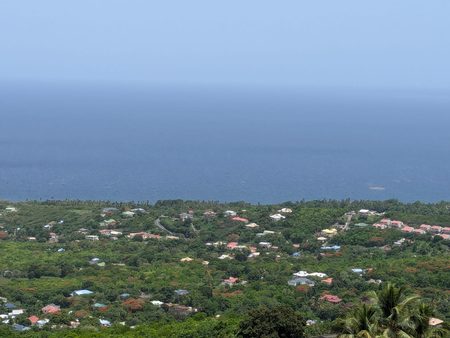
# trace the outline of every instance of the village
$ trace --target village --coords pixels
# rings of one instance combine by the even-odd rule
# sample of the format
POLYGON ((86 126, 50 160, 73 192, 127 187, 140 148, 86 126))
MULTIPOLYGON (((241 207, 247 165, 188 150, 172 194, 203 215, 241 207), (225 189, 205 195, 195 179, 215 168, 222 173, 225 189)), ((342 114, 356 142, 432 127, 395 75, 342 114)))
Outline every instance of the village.
MULTIPOLYGON (((345 293, 339 293, 343 273, 356 283, 365 283, 364 288, 378 287, 386 280, 379 278, 377 268, 371 265, 350 264, 337 270, 321 271, 294 268, 306 264, 311 267, 312 259, 340 259, 352 246, 339 243, 339 238, 345 238, 346 233, 356 233, 371 228, 381 231, 397 230, 406 236, 397 239, 388 246, 395 247, 414 242, 414 236, 430 235, 424 241, 438 237, 445 241, 450 240, 450 227, 424 224, 414 227, 403 222, 385 217, 385 213, 363 209, 356 211, 347 211, 339 217, 339 221, 323 226, 310 234, 305 241, 287 240, 285 227, 297 212, 293 208, 283 207, 261 216, 254 211, 225 209, 188 210, 175 215, 150 215, 151 210, 142 207, 126 209, 107 206, 102 208, 97 217, 97 225, 73 229, 72 235, 67 230, 68 222, 64 218, 48 221, 40 227, 47 233, 46 245, 50 245, 53 255, 70 255, 71 246, 86 241, 90 247, 114 242, 153 246, 157 243, 167 246, 189 248, 192 242, 199 239, 206 226, 233 230, 222 230, 227 235, 221 238, 210 235, 205 237, 216 237, 215 241, 204 241, 201 255, 196 256, 191 249, 182 249, 173 264, 200 269, 210 276, 215 274, 220 261, 228 261, 231 265, 220 280, 215 277, 215 285, 210 285, 214 293, 240 295, 255 284, 255 277, 249 280, 244 272, 231 273, 233 264, 261 264, 268 259, 272 262, 285 262, 291 266, 291 276, 284 280, 285 285, 317 302, 327 303, 331 306, 339 306, 353 303, 351 297, 346 299, 345 293), (142 228, 140 218, 151 221, 147 231, 142 228), (360 220, 375 220, 371 225, 360 220), (70 234, 74 239, 69 242, 65 240, 70 234), (190 232, 182 231, 187 228, 190 232)), ((107 302, 96 297, 96 291, 88 288, 72 290, 66 298, 70 304, 86 304, 100 327, 109 327, 114 324, 129 325, 126 320, 114 320, 114 316, 108 316, 112 307, 120 306, 131 313, 142 310, 148 304, 178 319, 182 319, 202 311, 201 305, 188 300, 193 290, 181 287, 174 289, 166 299, 158 299, 143 292, 133 295, 126 289, 118 290, 119 294, 115 300, 107 302)), ((20 332, 35 328, 78 328, 83 321, 80 311, 63 304, 52 303, 46 304, 37 312, 30 310, 13 300, 3 296, 0 290, 0 322, 20 332), (66 324, 57 324, 51 320, 63 312, 71 319, 66 324)), ((4 220, 21 212, 20 207, 6 206, 1 212, 0 216, 6 216, 0 225, 3 241, 42 242, 38 236, 20 236, 26 225, 11 227, 4 220)), ((89 257, 87 264, 94 269, 125 268, 130 264, 114 261, 101 255, 89 257)), ((307 319, 307 326, 319 325, 320 319, 314 315, 307 319)), ((442 319, 433 318, 433 325, 442 325, 442 319)), ((79 267, 80 272, 87 268, 79 267)), ((265 278, 263 273, 259 279, 265 278)))

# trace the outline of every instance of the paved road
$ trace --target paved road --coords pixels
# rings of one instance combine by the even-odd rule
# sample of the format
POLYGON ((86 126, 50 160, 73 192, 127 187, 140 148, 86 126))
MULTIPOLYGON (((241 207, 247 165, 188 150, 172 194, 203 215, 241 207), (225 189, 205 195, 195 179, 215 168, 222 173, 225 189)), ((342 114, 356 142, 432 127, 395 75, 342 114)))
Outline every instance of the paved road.
POLYGON ((158 226, 158 228, 172 236, 177 236, 183 238, 185 238, 184 234, 180 234, 171 232, 171 231, 164 227, 161 223, 160 218, 157 218, 154 223, 157 228, 158 226))

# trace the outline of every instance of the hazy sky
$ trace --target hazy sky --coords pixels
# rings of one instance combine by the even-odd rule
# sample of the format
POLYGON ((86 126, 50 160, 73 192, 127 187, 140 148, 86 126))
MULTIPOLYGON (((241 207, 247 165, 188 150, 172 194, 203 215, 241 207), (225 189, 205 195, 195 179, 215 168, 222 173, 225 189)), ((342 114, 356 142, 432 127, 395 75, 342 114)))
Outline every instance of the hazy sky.
POLYGON ((373 1, 351 0, 285 0, 281 1, 251 0, 230 0, 224 1, 202 0, 77 0, 71 1, 51 0, 0 0, 0 81, 60 81, 130 83, 134 82, 163 83, 208 83, 231 84, 339 86, 439 88, 450 89, 450 0, 381 0, 373 1))

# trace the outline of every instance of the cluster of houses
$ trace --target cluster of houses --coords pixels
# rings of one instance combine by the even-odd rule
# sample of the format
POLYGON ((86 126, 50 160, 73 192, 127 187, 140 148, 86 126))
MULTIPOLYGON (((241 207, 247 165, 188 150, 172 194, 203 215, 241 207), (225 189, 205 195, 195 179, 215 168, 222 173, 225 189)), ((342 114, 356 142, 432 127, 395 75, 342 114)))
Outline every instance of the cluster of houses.
MULTIPOLYGON (((33 327, 41 328, 50 323, 51 316, 60 314, 62 310, 60 306, 55 304, 48 304, 41 309, 40 314, 32 314, 27 317, 28 325, 18 324, 16 320, 18 316, 23 316, 27 311, 22 308, 18 308, 15 304, 11 303, 4 297, 0 297, 0 310, 5 309, 7 313, 0 313, 0 323, 10 325, 13 330, 20 332, 28 331, 33 327)), ((180 318, 185 317, 198 311, 196 308, 179 304, 169 303, 165 303, 157 300, 153 300, 149 302, 154 306, 162 308, 168 312, 180 318)), ((93 291, 86 289, 75 290, 69 295, 72 297, 80 297, 91 296, 95 294, 93 291)), ((224 279, 222 284, 230 286, 241 284, 245 284, 246 282, 230 276, 228 279, 224 279)), ((107 311, 108 305, 96 302, 92 304, 92 308, 101 312, 107 311)), ((104 318, 98 318, 99 326, 108 327, 112 326, 112 322, 104 318)), ((178 289, 174 291, 175 295, 182 297, 189 294, 189 290, 178 289)), ((120 294, 120 300, 126 305, 128 299, 132 300, 131 295, 127 293, 120 294)), ((79 319, 70 322, 69 328, 77 328, 80 324, 79 319)), ((150 296, 143 294, 138 298, 145 300, 150 296)), ((125 325, 125 322, 120 322, 119 324, 125 325)), ((53 329, 57 325, 52 325, 53 329)))
POLYGON ((395 228, 400 230, 405 233, 411 233, 420 235, 429 233, 435 236, 440 236, 446 240, 450 240, 450 227, 443 227, 436 225, 421 224, 419 228, 415 228, 410 226, 406 224, 401 221, 396 220, 392 220, 388 218, 383 218, 378 222, 371 225, 376 228, 381 229, 395 228))

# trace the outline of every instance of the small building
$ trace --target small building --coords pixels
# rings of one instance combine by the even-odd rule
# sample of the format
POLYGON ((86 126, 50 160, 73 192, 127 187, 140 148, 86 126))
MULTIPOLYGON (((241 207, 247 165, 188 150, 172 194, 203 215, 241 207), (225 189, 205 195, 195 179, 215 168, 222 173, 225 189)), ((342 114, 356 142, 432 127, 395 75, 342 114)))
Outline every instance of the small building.
POLYGON ((49 304, 42 308, 41 311, 45 314, 57 314, 61 312, 60 306, 53 304, 49 304))
POLYGON ((246 224, 245 227, 250 228, 256 228, 260 226, 256 223, 248 223, 250 224, 246 224))
POLYGON ((321 280, 321 283, 323 283, 327 285, 332 285, 333 281, 333 278, 332 277, 328 277, 328 278, 321 280))
POLYGON ((231 217, 232 222, 233 221, 245 223, 247 223, 250 221, 246 218, 241 217, 237 216, 233 216, 235 217, 231 217))
POLYGON ((224 212, 224 216, 227 217, 233 217, 237 215, 237 213, 236 212, 231 210, 228 210, 224 212))
POLYGON ((82 289, 80 290, 76 290, 71 293, 71 296, 78 296, 91 295, 95 293, 91 291, 86 289, 82 289))
POLYGON ((222 284, 225 285, 229 286, 233 286, 237 284, 239 280, 239 279, 234 277, 230 277, 228 278, 223 280, 222 284))
POLYGON ((189 291, 184 289, 178 289, 174 291, 176 295, 181 296, 188 295, 189 293, 189 291))
POLYGON ((275 214, 268 216, 274 221, 278 221, 282 220, 286 218, 285 216, 278 213, 279 214, 275 214))
POLYGON ((288 281, 288 285, 292 286, 305 285, 309 286, 310 287, 314 287, 315 283, 311 280, 307 278, 301 277, 295 277, 288 281))
POLYGON ((35 325, 39 320, 39 317, 38 317, 34 315, 33 315, 29 317, 28 318, 29 322, 30 320, 31 325, 35 325))
POLYGON ((336 295, 326 294, 321 297, 320 296, 320 300, 324 300, 331 303, 336 304, 341 302, 343 300, 336 295))
POLYGON ((293 211, 292 209, 288 208, 280 208, 282 209, 278 210, 278 213, 292 213, 293 211))

